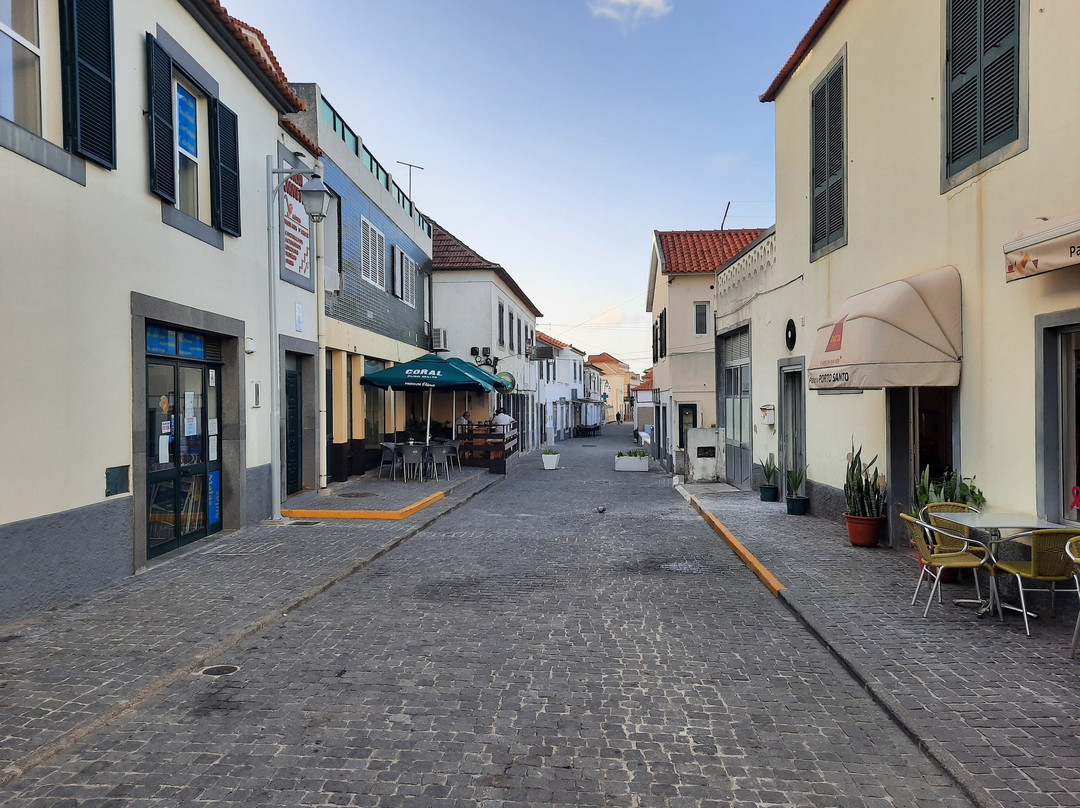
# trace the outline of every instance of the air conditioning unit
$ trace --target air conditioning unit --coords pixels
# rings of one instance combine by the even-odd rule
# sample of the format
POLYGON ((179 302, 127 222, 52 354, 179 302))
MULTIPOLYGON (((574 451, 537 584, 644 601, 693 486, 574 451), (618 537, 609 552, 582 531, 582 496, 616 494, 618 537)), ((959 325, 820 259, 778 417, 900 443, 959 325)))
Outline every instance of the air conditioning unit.
POLYGON ((449 350, 447 339, 446 329, 442 328, 434 328, 432 331, 432 351, 445 351, 449 350))

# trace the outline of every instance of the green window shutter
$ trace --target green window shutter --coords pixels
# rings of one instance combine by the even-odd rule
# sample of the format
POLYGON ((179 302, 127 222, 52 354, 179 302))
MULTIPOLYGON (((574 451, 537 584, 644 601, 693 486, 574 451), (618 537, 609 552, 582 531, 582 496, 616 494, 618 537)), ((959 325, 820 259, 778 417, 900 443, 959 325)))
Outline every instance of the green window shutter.
POLYGON ((1018 0, 985 0, 981 47, 983 66, 983 89, 982 108, 983 116, 981 152, 984 156, 1019 138, 1019 13, 1018 0))
POLYGON ((213 202, 212 216, 213 226, 235 237, 240 237, 240 197, 238 141, 238 120, 236 114, 215 98, 209 100, 211 194, 213 202))
POLYGON ((176 204, 176 191, 172 83, 172 59, 151 35, 147 33, 147 71, 150 191, 167 203, 176 204))
POLYGON ((64 0, 60 3, 63 74, 63 101, 65 145, 68 150, 108 169, 116 168, 114 50, 112 0, 64 0))
POLYGON ((844 172, 845 163, 843 100, 844 85, 843 62, 840 62, 811 94, 811 181, 812 185, 811 206, 811 229, 812 251, 816 251, 841 238, 845 232, 844 172))
POLYGON ((1019 138, 1019 0, 950 0, 947 19, 947 172, 951 175, 1019 138))

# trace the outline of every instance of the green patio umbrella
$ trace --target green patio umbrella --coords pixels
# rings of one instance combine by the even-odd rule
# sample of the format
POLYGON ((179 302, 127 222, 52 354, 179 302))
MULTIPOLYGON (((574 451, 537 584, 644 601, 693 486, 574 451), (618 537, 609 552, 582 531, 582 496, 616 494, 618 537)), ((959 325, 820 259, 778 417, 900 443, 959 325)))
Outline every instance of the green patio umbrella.
POLYGON ((496 386, 481 376, 467 371, 472 368, 460 360, 453 362, 434 354, 427 354, 416 359, 361 376, 360 383, 385 389, 404 390, 412 388, 428 388, 428 398, 426 442, 430 442, 431 393, 436 390, 458 391, 462 390, 480 393, 496 391, 496 386))

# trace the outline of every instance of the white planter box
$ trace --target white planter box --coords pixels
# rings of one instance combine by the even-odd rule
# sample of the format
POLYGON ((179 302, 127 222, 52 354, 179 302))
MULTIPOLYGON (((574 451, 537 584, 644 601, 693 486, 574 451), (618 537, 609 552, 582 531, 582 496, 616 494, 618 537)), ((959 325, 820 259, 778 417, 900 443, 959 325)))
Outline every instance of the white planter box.
POLYGON ((615 471, 649 471, 649 457, 627 456, 615 456, 615 471))
POLYGON ((542 454, 541 456, 543 461, 544 469, 550 470, 558 468, 560 454, 542 454))

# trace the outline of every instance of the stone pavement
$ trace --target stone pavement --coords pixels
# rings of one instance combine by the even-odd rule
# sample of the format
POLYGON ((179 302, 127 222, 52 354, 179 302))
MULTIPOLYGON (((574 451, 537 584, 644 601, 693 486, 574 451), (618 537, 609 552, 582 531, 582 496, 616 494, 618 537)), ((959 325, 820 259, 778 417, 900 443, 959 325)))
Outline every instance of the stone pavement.
MULTIPOLYGON (((714 486, 690 490, 786 587, 774 598, 658 474, 614 474, 612 450, 630 446, 630 426, 611 426, 600 437, 563 443, 563 470, 542 472, 538 455, 524 456, 508 478, 471 474, 445 497, 403 520, 299 519, 212 538, 182 555, 79 602, 0 628, 0 803, 24 806, 242 804, 521 806, 540 804, 646 806, 963 806, 1077 805, 1080 786, 1075 693, 1079 661, 1065 659, 1076 604, 1065 596, 1061 618, 1036 621, 1029 641, 1017 619, 981 620, 948 600, 968 587, 954 584, 926 619, 909 604, 916 562, 903 551, 853 549, 833 521, 786 515, 780 505, 714 486), (209 664, 239 664, 237 675, 216 678, 193 675, 209 664)), ((318 498, 317 504, 396 509, 427 490, 416 484, 353 480, 318 498)))
POLYGON ((952 599, 975 596, 971 583, 944 584, 943 605, 934 604, 924 620, 925 584, 915 607, 909 605, 917 579, 917 563, 911 550, 851 547, 842 520, 787 515, 785 503, 761 502, 756 492, 718 491, 716 486, 685 486, 700 507, 715 516, 785 588, 778 593, 812 631, 819 636, 876 699, 982 806, 1079 806, 1080 800, 1080 658, 1067 658, 1078 606, 1075 594, 1058 593, 1058 616, 1050 619, 1048 597, 1036 595, 1028 603, 1041 617, 1032 621, 1032 637, 1026 637, 1021 616, 1006 611, 1003 624, 995 617, 978 617, 971 608, 952 605, 952 599))
POLYGON ((290 519, 212 536, 145 572, 65 606, 0 627, 0 785, 65 748, 244 641, 365 566, 502 478, 466 466, 446 484, 376 480, 369 476, 331 487, 332 495, 303 494, 285 501, 284 506, 401 509, 442 489, 447 495, 403 520, 333 519, 290 519), (338 496, 349 493, 369 493, 361 498, 338 496))

